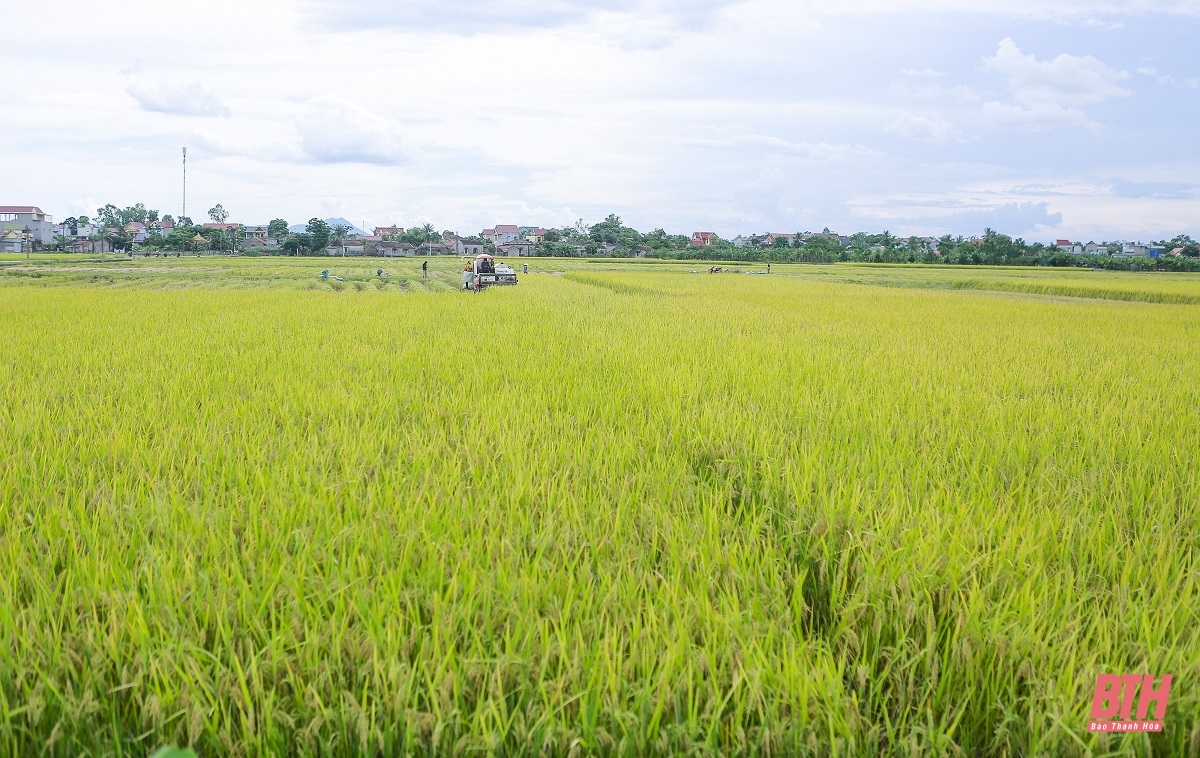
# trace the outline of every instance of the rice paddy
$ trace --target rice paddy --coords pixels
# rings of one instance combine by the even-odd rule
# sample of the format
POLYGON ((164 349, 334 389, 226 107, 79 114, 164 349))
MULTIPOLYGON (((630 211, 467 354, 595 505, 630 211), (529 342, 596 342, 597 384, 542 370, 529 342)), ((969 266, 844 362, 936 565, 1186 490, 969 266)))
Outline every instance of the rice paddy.
POLYGON ((72 259, 0 260, 0 754, 146 755, 169 743, 206 755, 581 754, 1198 754, 1200 743, 1200 277, 1074 270, 774 265, 769 276, 693 274, 697 264, 532 260, 518 287, 461 294, 456 260, 435 261, 426 280, 416 260, 256 258, 72 259), (1174 674, 1163 734, 1091 735, 1086 729, 1097 673, 1174 674))

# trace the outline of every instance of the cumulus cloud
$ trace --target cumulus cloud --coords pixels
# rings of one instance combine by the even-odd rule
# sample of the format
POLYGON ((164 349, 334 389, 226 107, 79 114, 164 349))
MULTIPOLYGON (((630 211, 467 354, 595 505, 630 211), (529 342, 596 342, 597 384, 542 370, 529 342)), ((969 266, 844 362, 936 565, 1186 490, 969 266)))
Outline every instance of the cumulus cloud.
POLYGON ((410 162, 411 152, 398 124, 342 99, 332 98, 318 98, 310 103, 310 109, 297 122, 301 151, 305 160, 318 164, 341 163, 362 163, 380 165, 398 165, 410 162))
POLYGON ((905 111, 898 119, 888 126, 887 130, 908 139, 933 143, 944 143, 954 140, 962 140, 962 134, 952 124, 936 114, 926 115, 917 115, 905 111))
POLYGON ((981 198, 943 196, 932 198, 898 198, 875 207, 865 204, 860 208, 863 213, 891 226, 903 234, 977 234, 987 227, 1014 236, 1036 234, 1062 225, 1064 218, 1061 212, 1051 212, 1048 202, 1017 201, 998 203, 981 198))
POLYGON ((171 85, 166 82, 161 82, 156 85, 136 82, 127 86, 127 92, 137 103, 140 108, 146 111, 175 115, 217 117, 230 115, 229 109, 217 95, 203 87, 198 81, 180 86, 171 85))
POLYGON ((1048 202, 1033 202, 1017 203, 1013 202, 989 209, 980 209, 957 212, 950 217, 949 224, 953 228, 970 230, 986 228, 992 228, 1005 233, 1016 235, 1033 233, 1039 230, 1060 226, 1063 221, 1063 214, 1059 212, 1050 212, 1048 202))
POLYGON ((1024 55, 1010 37, 1000 42, 996 55, 983 60, 984 71, 999 73, 1005 77, 1013 99, 1012 104, 993 101, 984 104, 984 114, 993 122, 1036 129, 1063 126, 1095 126, 1079 106, 1101 102, 1109 98, 1129 95, 1130 91, 1117 83, 1130 78, 1127 72, 1113 70, 1092 56, 1074 56, 1063 53, 1051 60, 1039 61, 1034 54, 1024 55))
POLYGON ((974 102, 980 99, 978 94, 971 86, 942 84, 941 80, 948 75, 944 72, 930 68, 920 70, 906 69, 901 71, 901 77, 890 86, 889 93, 896 97, 911 99, 915 98, 926 99, 950 99, 974 102))
POLYGON ((1168 74, 1161 73, 1156 67, 1140 67, 1136 70, 1139 75, 1149 77, 1161 84, 1176 87, 1187 89, 1195 89, 1200 88, 1200 77, 1195 77, 1181 80, 1168 74))

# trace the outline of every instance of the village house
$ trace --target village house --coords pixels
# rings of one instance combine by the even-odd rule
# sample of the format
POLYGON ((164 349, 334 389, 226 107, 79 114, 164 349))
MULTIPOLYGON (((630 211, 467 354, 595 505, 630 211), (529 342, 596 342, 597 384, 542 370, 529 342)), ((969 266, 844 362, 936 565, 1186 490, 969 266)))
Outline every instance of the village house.
POLYGON ((1140 243, 1123 243, 1119 252, 1114 254, 1115 257, 1145 257, 1149 256, 1149 246, 1140 243))
POLYGON ((25 240, 25 235, 14 230, 0 231, 0 252, 19 253, 23 251, 25 240))
POLYGON ((453 254, 474 256, 484 253, 484 241, 471 238, 465 239, 455 235, 450 235, 443 238, 443 244, 450 248, 453 254))
POLYGON ((38 244, 46 245, 55 244, 56 227, 51 216, 46 214, 39 208, 35 206, 0 206, 0 233, 15 231, 19 234, 25 234, 27 238, 38 244))
POLYGON ((147 227, 143 224, 139 222, 128 222, 124 228, 124 232, 131 237, 133 242, 137 244, 144 242, 147 236, 147 227))
POLYGON ((711 245, 717 236, 714 232, 694 232, 690 241, 690 245, 694 247, 706 247, 711 245))
POLYGON ((531 242, 525 241, 519 241, 497 246, 496 250, 498 254, 520 257, 528 257, 534 254, 535 245, 531 242))
MULTIPOLYGON (((514 225, 497 225, 491 230, 490 240, 492 244, 498 247, 502 245, 518 242, 520 235, 518 227, 514 225)), ((486 229, 484 239, 488 239, 487 230, 486 229)))
POLYGON ((241 223, 220 223, 211 222, 202 224, 203 228, 221 231, 235 230, 243 228, 241 223))
POLYGON ((797 234, 768 233, 762 240, 760 244, 766 247, 774 247, 777 240, 785 240, 788 246, 792 246, 796 243, 797 234))
POLYGON ((391 226, 379 227, 381 226, 374 227, 373 234, 375 236, 386 240, 390 238, 393 239, 400 236, 406 231, 403 227, 391 226))
POLYGON ((388 241, 383 241, 376 246, 378 253, 385 257, 410 257, 414 255, 414 248, 411 244, 407 243, 388 241))

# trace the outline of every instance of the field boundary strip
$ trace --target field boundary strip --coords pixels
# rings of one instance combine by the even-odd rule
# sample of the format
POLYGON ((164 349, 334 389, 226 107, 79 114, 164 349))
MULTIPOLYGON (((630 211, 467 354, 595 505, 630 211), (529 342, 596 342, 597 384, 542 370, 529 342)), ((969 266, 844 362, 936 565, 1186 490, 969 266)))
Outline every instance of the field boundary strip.
POLYGON ((964 280, 949 283, 949 288, 973 290, 1017 293, 1132 302, 1140 302, 1168 304, 1200 305, 1200 295, 1179 293, 1082 287, 1024 282, 1001 282, 982 280, 964 280))
POLYGON ((587 285, 610 290, 619 294, 650 295, 663 296, 673 294, 660 290, 611 280, 596 274, 575 272, 564 273, 562 278, 575 282, 587 285))
POLYGON ((1156 304, 1200 305, 1200 296, 1186 293, 1075 286, 1068 284, 1046 284, 1031 282, 1013 282, 982 279, 967 279, 954 281, 931 279, 898 279, 868 278, 856 276, 831 275, 814 277, 814 281, 821 281, 905 289, 958 290, 1035 295, 1126 302, 1140 302, 1156 304))

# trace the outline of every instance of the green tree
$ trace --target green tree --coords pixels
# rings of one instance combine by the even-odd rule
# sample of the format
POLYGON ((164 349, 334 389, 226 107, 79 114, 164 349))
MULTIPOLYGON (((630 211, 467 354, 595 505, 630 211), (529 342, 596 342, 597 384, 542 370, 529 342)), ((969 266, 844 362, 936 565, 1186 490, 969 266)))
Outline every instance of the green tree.
POLYGON ((114 251, 122 250, 127 251, 132 247, 133 237, 123 227, 114 227, 103 236, 108 241, 114 251))
POLYGON ((218 204, 208 210, 208 215, 213 222, 221 224, 225 223, 229 215, 229 214, 219 202, 218 204))
POLYGON ((124 226, 121 220, 120 208, 110 203, 96 210, 97 223, 105 228, 119 228, 124 226))
POLYGON ((622 251, 631 249, 642 243, 642 235, 634 229, 624 226, 620 217, 615 214, 611 214, 603 221, 591 226, 587 231, 587 238, 596 243, 602 243, 617 246, 618 250, 614 255, 621 255, 622 251))
POLYGON ((337 224, 331 227, 331 235, 339 247, 341 247, 343 257, 345 254, 344 243, 346 235, 348 234, 351 228, 348 226, 341 224, 337 224))
POLYGON ((97 222, 105 227, 123 227, 132 222, 144 224, 157 219, 158 214, 156 210, 148 210, 142 202, 125 208, 120 208, 110 202, 97 210, 97 222))
POLYGON ((292 234, 281 244, 281 248, 290 255, 305 255, 309 254, 312 244, 312 238, 308 233, 292 234))
POLYGON ((306 224, 306 233, 309 238, 308 251, 321 251, 325 249, 329 242, 331 234, 331 230, 328 224, 324 221, 318 218, 313 218, 306 224))
POLYGON ((288 234, 288 224, 286 220, 278 218, 270 221, 268 225, 268 236, 273 238, 280 239, 284 237, 288 234))

